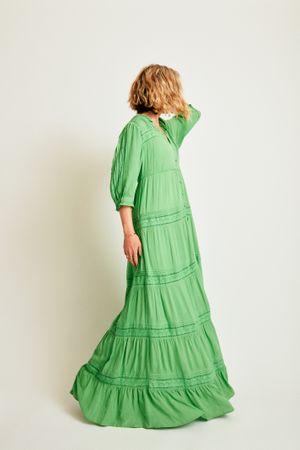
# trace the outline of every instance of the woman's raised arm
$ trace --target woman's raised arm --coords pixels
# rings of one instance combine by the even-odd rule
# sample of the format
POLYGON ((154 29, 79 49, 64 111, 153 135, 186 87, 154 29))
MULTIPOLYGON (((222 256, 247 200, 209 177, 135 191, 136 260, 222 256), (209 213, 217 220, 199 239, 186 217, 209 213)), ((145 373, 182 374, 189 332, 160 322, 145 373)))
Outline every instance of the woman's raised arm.
POLYGON ((201 112, 197 109, 191 104, 189 103, 190 116, 187 120, 183 115, 180 114, 168 120, 161 119, 164 125, 170 136, 177 148, 181 146, 183 140, 188 133, 193 127, 200 118, 201 112))

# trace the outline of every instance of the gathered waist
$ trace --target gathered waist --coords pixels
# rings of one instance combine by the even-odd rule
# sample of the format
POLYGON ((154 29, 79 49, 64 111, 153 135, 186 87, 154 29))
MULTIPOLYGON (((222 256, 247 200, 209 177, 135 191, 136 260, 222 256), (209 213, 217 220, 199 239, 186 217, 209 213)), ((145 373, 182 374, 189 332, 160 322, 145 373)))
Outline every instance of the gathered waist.
POLYGON ((143 175, 139 177, 139 181, 141 181, 149 177, 153 177, 153 176, 162 174, 168 172, 180 172, 180 167, 176 167, 174 168, 168 169, 152 172, 154 173, 148 173, 143 175))

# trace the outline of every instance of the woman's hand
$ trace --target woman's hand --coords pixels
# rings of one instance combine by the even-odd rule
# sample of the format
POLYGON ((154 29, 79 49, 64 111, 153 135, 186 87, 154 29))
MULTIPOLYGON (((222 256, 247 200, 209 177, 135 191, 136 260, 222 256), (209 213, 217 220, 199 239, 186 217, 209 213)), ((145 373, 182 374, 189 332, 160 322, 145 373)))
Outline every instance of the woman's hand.
POLYGON ((141 256, 142 252, 142 245, 140 240, 137 234, 132 234, 130 235, 124 235, 124 242, 123 247, 125 255, 127 259, 133 266, 137 266, 138 264, 138 256, 141 256))
POLYGON ((142 254, 142 245, 138 235, 136 234, 133 226, 132 217, 132 206, 128 205, 122 205, 119 209, 121 219, 123 228, 124 236, 124 240, 123 249, 128 261, 134 266, 137 266, 138 262, 138 256, 142 254))

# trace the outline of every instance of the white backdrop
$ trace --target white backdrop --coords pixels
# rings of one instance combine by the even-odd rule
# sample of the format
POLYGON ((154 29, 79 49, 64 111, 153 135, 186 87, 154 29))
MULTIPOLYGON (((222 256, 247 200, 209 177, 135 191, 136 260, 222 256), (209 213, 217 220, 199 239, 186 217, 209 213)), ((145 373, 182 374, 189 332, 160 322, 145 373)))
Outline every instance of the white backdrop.
POLYGON ((1 416, 3 424, 0 441, 4 449, 98 449, 101 442, 107 448, 137 448, 152 449, 258 449, 295 449, 299 391, 299 203, 299 2, 291 0, 165 1, 140 2, 136 0, 119 2, 80 0, 2 0, 0 13, 1 53, 1 342, 1 416), (83 419, 77 403, 69 393, 76 371, 87 360, 124 302, 126 258, 123 254, 121 222, 109 194, 110 165, 118 133, 134 113, 126 104, 130 85, 140 69, 150 63, 166 64, 180 71, 186 99, 202 112, 201 118, 181 147, 181 163, 197 228, 206 289, 231 383, 237 393, 231 400, 236 410, 229 415, 206 423, 198 422, 176 429, 163 430, 121 429, 92 426, 83 419))

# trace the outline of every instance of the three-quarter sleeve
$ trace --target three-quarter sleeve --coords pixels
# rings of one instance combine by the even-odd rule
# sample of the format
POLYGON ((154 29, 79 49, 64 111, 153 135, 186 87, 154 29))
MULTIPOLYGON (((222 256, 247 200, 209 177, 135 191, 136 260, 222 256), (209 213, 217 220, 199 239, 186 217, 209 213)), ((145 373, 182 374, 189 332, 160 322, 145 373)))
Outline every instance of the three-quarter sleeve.
POLYGON ((197 109, 190 103, 188 105, 190 111, 190 115, 187 120, 183 115, 180 114, 168 120, 164 120, 164 122, 168 132, 177 148, 181 146, 183 140, 188 133, 193 127, 200 118, 201 112, 197 109))
POLYGON ((135 123, 129 121, 125 126, 119 135, 117 145, 115 149, 111 167, 110 184, 110 190, 111 196, 115 204, 116 211, 118 211, 121 205, 126 205, 134 207, 136 187, 137 188, 138 179, 142 164, 142 138, 141 131, 135 123))

